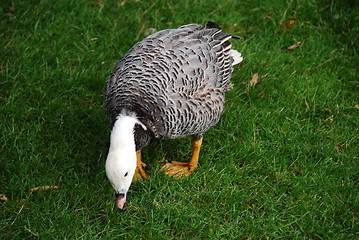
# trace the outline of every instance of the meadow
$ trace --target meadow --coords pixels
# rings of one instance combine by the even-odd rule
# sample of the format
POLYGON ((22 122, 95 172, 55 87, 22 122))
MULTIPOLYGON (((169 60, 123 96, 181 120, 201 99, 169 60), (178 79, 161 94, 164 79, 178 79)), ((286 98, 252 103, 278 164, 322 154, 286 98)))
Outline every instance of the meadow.
POLYGON ((358 79, 359 5, 357 1, 312 0, 244 1, 231 0, 155 1, 133 0, 67 0, 59 1, 37 0, 3 0, 0 4, 0 137, 0 239, 285 239, 359 239, 358 215, 359 143, 359 83, 358 79), (174 179, 159 171, 163 164, 171 160, 188 161, 191 153, 190 138, 167 141, 153 142, 143 150, 143 159, 147 164, 149 180, 133 183, 129 193, 126 211, 119 211, 114 204, 114 192, 106 176, 104 166, 109 145, 110 125, 103 106, 103 94, 106 80, 119 59, 137 42, 146 37, 153 29, 160 30, 192 23, 206 24, 208 20, 218 23, 225 32, 240 35, 241 39, 232 41, 233 48, 242 53, 244 61, 234 69, 232 77, 233 88, 226 96, 225 110, 220 122, 205 134, 198 169, 188 178, 174 179), (45 191, 27 192, 32 188, 45 185, 61 187, 45 191))

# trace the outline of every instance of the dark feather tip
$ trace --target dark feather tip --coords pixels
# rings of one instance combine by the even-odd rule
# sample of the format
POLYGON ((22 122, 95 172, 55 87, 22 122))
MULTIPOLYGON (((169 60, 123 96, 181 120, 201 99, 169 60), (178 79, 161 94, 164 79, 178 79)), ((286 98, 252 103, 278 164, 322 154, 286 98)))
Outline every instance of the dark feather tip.
POLYGON ((234 39, 238 40, 243 39, 243 38, 237 35, 231 34, 230 34, 232 38, 233 39, 234 39))
POLYGON ((208 21, 207 26, 206 24, 206 28, 212 28, 221 29, 221 28, 218 24, 214 22, 208 21))

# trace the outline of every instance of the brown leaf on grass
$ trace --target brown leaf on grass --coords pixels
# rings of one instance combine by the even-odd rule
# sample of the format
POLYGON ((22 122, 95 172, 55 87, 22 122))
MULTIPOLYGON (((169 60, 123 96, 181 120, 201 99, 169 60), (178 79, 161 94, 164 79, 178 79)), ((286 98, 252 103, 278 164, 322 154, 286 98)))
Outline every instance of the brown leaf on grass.
POLYGON ((289 20, 284 24, 283 24, 281 28, 285 31, 285 30, 290 28, 294 25, 295 21, 296 20, 291 19, 289 20))
POLYGON ((7 201, 8 199, 6 195, 4 194, 0 194, 0 200, 7 201))
POLYGON ((301 46, 302 42, 299 42, 295 43, 295 44, 291 46, 286 48, 288 50, 293 50, 301 46))
POLYGON ((331 115, 331 116, 325 119, 324 121, 328 123, 329 123, 333 122, 334 118, 334 115, 331 115))
POLYGON ((258 77, 259 77, 258 73, 255 73, 252 77, 252 78, 249 82, 249 86, 251 87, 256 85, 258 82, 258 77))
POLYGON ((41 186, 33 188, 28 191, 30 193, 42 191, 47 190, 56 190, 60 188, 60 186, 52 186, 48 185, 46 186, 41 186))

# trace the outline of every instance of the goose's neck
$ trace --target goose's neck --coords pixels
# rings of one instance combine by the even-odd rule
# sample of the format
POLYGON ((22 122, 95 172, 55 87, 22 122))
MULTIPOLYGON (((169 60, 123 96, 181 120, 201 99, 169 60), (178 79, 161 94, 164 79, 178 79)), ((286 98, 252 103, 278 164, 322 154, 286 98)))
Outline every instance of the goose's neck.
POLYGON ((134 129, 137 119, 133 117, 129 116, 124 116, 120 115, 115 122, 111 133, 110 142, 110 151, 115 151, 119 149, 124 149, 124 148, 128 149, 131 148, 131 150, 135 151, 134 129))

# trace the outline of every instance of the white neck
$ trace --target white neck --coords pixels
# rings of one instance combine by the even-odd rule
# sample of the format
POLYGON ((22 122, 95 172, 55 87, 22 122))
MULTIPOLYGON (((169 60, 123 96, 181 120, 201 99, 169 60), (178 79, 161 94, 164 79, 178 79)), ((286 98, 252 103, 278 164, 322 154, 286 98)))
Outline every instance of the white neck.
POLYGON ((137 121, 137 119, 129 116, 124 116, 120 115, 116 121, 114 125, 111 133, 110 142, 110 151, 116 151, 116 149, 123 148, 134 148, 133 150, 135 151, 134 132, 134 127, 137 121))

